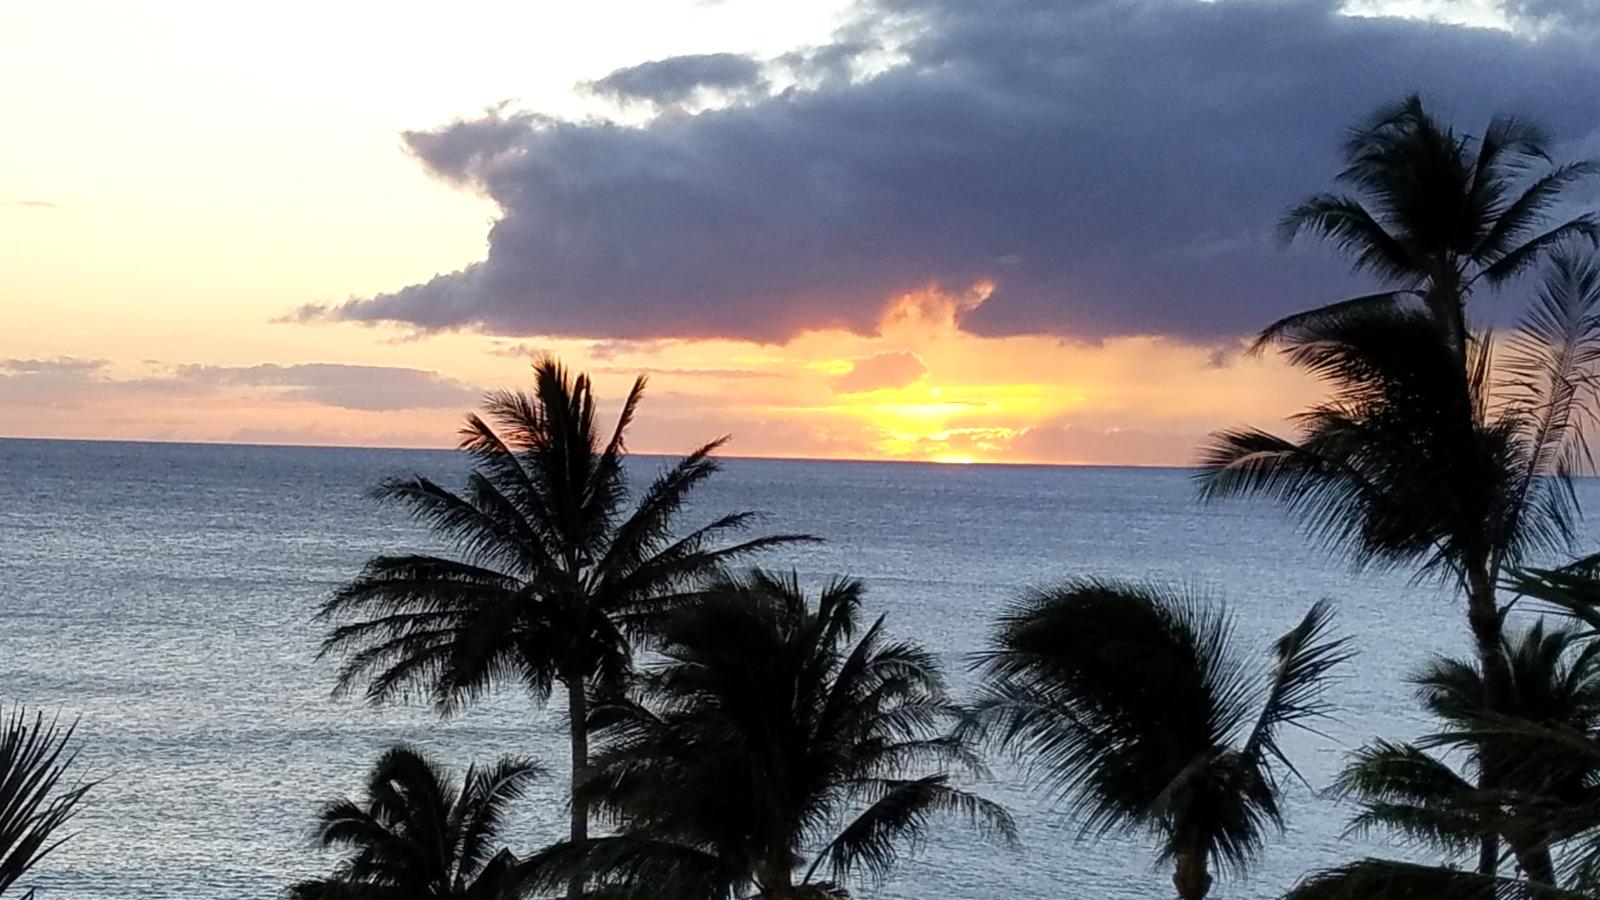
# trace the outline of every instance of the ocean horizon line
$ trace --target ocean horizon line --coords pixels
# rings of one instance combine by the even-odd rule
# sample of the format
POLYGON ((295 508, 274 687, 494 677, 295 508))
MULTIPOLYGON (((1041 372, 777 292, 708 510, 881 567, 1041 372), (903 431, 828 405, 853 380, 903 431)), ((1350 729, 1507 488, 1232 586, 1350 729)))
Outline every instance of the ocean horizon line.
MULTIPOLYGON (((832 457, 749 455, 734 453, 718 453, 718 458, 726 461, 827 463, 901 465, 957 469, 974 467, 997 468, 1046 468, 1175 471, 1193 470, 1196 466, 1173 464, 1046 462, 974 459, 958 461, 855 457, 832 457)), ((263 449, 335 450, 434 453, 455 453, 459 450, 452 446, 424 447, 376 444, 327 444, 254 442, 235 440, 194 440, 151 438, 118 438, 0 435, 0 442, 24 442, 70 444, 224 447, 263 449)), ((630 451, 629 457, 670 459, 683 457, 682 453, 630 451)))

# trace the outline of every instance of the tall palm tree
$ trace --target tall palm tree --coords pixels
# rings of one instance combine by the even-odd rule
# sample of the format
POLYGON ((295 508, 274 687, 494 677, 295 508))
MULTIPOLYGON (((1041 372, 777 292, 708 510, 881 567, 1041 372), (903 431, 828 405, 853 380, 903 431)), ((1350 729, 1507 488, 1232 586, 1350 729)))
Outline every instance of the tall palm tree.
POLYGON ((363 800, 338 799, 330 803, 320 812, 317 835, 321 846, 348 850, 332 877, 301 882, 290 889, 292 900, 511 900, 522 895, 517 859, 501 844, 509 805, 524 797, 528 785, 544 773, 530 761, 507 756, 488 768, 469 767, 459 785, 436 763, 414 747, 399 745, 386 749, 368 773, 363 800))
POLYGON ((0 831, 0 896, 7 893, 44 858, 60 846, 68 837, 61 831, 79 811, 82 800, 93 785, 88 782, 67 783, 64 779, 77 754, 71 747, 75 724, 62 727, 57 719, 46 720, 39 712, 30 717, 21 706, 15 706, 0 722, 0 831))
POLYGON ((1008 841, 1014 829, 1005 811, 954 784, 952 770, 974 772, 981 766, 966 740, 947 731, 959 718, 934 657, 915 645, 886 639, 881 618, 861 630, 862 584, 838 580, 823 588, 813 608, 794 578, 756 571, 712 586, 702 600, 676 614, 664 628, 661 662, 640 675, 628 696, 596 711, 604 744, 584 791, 621 829, 616 836, 592 840, 586 848, 556 847, 533 862, 546 883, 556 883, 575 867, 620 896, 703 900, 734 896, 781 900, 846 896, 843 885, 854 875, 882 876, 895 863, 898 849, 924 835, 934 814, 955 812, 1008 841))
POLYGON ((1347 658, 1344 641, 1329 638, 1330 606, 1319 602, 1276 644, 1271 672, 1261 681, 1252 678, 1234 648, 1231 618, 1194 596, 1154 587, 1085 580, 1033 591, 1000 619, 990 647, 974 664, 985 680, 972 723, 988 739, 1016 753, 1061 799, 1072 798, 1086 833, 1151 832, 1158 838, 1160 857, 1174 864, 1173 884, 1180 900, 1202 900, 1211 889, 1213 863, 1243 870, 1260 851, 1268 826, 1282 826, 1281 772, 1295 772, 1279 742, 1280 731, 1324 715, 1323 689, 1328 671, 1347 658))
POLYGON ((1513 721, 1538 728, 1561 728, 1580 735, 1600 733, 1600 643, 1567 628, 1546 629, 1543 620, 1503 643, 1501 652, 1512 681, 1507 704, 1496 712, 1486 708, 1481 667, 1474 662, 1445 658, 1435 659, 1414 678, 1422 706, 1443 724, 1445 730, 1408 745, 1378 740, 1360 749, 1339 779, 1340 791, 1363 801, 1351 830, 1381 828, 1449 850, 1476 849, 1486 833, 1504 840, 1526 877, 1542 884, 1556 884, 1552 846, 1570 837, 1549 810, 1586 801, 1600 782, 1600 758, 1586 752, 1575 753, 1554 742, 1512 733, 1503 735, 1499 747, 1506 772, 1493 791, 1481 791, 1473 774, 1456 772, 1444 757, 1428 752, 1435 747, 1460 755, 1476 767, 1480 750, 1468 737, 1484 723, 1513 721))
MULTIPOLYGON (((1358 264, 1406 281, 1402 288, 1290 317, 1266 329, 1260 340, 1282 345, 1291 364, 1329 383, 1334 395, 1295 417, 1300 436, 1290 439, 1250 428, 1219 432, 1204 450, 1197 483, 1205 500, 1241 495, 1269 496, 1297 513, 1313 536, 1348 552, 1358 565, 1418 565, 1420 573, 1452 580, 1464 594, 1490 705, 1500 704, 1509 689, 1500 651, 1503 614, 1495 588, 1504 571, 1541 554, 1569 549, 1578 508, 1569 477, 1590 462, 1585 432, 1596 412, 1595 369, 1600 362, 1600 265, 1572 250, 1553 252, 1564 240, 1596 231, 1592 218, 1573 219, 1513 248, 1467 253, 1458 235, 1480 235, 1477 240, 1520 240, 1569 183, 1595 168, 1583 163, 1554 168, 1510 200, 1507 149, 1520 149, 1513 159, 1540 158, 1525 126, 1497 122, 1477 144, 1477 162, 1468 166, 1470 143, 1430 124, 1419 107, 1409 104, 1351 140, 1348 177, 1379 197, 1379 213, 1368 213, 1354 200, 1315 199, 1291 215, 1290 228, 1312 227, 1336 240, 1358 264), (1499 348, 1490 336, 1470 334, 1462 301, 1471 286, 1505 279, 1545 258, 1540 289, 1516 333, 1499 348)), ((1497 849, 1486 843, 1479 864, 1491 872, 1497 849)), ((1493 781, 1499 765, 1485 764, 1481 777, 1493 781)))
MULTIPOLYGON (((672 527, 693 491, 719 470, 714 454, 724 440, 708 443, 659 475, 629 512, 624 437, 645 388, 645 378, 636 379, 609 437, 600 432, 589 377, 573 377, 552 357, 534 363, 535 392, 499 392, 486 398, 486 417, 469 415, 459 445, 476 464, 460 494, 420 475, 383 481, 374 496, 407 509, 449 544, 452 555, 379 555, 325 603, 319 617, 339 621, 322 644, 322 653, 346 655, 340 674, 341 689, 366 679, 366 696, 376 703, 420 686, 446 714, 505 680, 520 680, 541 704, 557 683, 565 689, 568 707, 573 787, 582 781, 588 758, 587 699, 591 687, 620 684, 631 664, 632 648, 695 582, 740 556, 805 537, 784 534, 728 544, 718 542, 751 524, 752 513, 732 513, 676 538, 672 527)), ((569 837, 580 842, 587 836, 587 810, 581 799, 573 799, 569 837)))
POLYGON ((1498 651, 1500 624, 1493 588, 1502 570, 1533 550, 1566 544, 1575 506, 1564 480, 1585 450, 1580 427, 1594 412, 1593 368, 1600 355, 1600 329, 1594 320, 1600 285, 1594 261, 1563 251, 1580 238, 1600 242, 1600 221, 1593 213, 1551 222, 1570 187, 1600 172, 1596 160, 1553 165, 1544 132, 1522 119, 1496 117, 1478 139, 1456 134, 1413 95, 1380 111, 1346 140, 1341 181, 1356 192, 1319 194, 1292 209, 1279 227, 1287 241, 1307 231, 1330 242, 1355 268, 1394 282, 1389 289, 1287 317, 1265 328, 1256 344, 1280 343, 1292 364, 1330 383, 1334 397, 1297 417, 1303 436, 1296 442, 1250 428, 1220 432, 1205 451, 1199 476, 1203 497, 1266 494, 1302 514, 1313 533, 1349 550, 1359 564, 1416 562, 1454 576, 1464 587, 1482 658, 1492 664, 1498 651), (1464 307, 1475 287, 1504 285, 1543 261, 1550 263, 1543 288, 1512 344, 1506 404, 1491 401, 1491 341, 1473 339, 1464 307))

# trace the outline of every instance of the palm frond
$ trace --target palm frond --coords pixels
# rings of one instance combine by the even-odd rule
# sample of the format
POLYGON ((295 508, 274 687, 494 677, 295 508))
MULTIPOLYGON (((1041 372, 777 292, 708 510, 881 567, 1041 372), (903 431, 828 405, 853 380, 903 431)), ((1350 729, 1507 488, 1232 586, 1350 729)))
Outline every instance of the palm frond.
POLYGON ((1492 285, 1502 284, 1512 280, 1534 265, 1556 252, 1584 241, 1592 247, 1600 242, 1600 218, 1592 214, 1584 214, 1553 227, 1499 256, 1483 267, 1475 278, 1483 280, 1492 285))
POLYGON ((1369 858, 1315 873, 1299 883, 1285 896, 1285 900, 1593 900, 1593 895, 1525 881, 1414 863, 1369 858))
POLYGON ((1277 739, 1277 730, 1287 725, 1305 728, 1309 720, 1327 716, 1332 708, 1323 698, 1329 671, 1352 658, 1348 638, 1330 638, 1333 609, 1330 601, 1322 600, 1312 606, 1298 625, 1280 638, 1275 645, 1275 661, 1262 710, 1242 750, 1246 757, 1256 757, 1264 753, 1299 777, 1299 773, 1287 757, 1277 739))
POLYGON ((676 842, 621 835, 592 839, 580 846, 565 841, 537 852, 520 864, 519 883, 531 892, 564 890, 577 877, 594 886, 599 896, 621 900, 703 900, 728 897, 743 881, 713 853, 676 842))
MULTIPOLYGON (((728 440, 724 437, 704 445, 664 472, 650 485, 631 514, 616 529, 605 555, 596 568, 603 572, 630 571, 668 540, 673 520, 695 488, 720 471, 720 463, 713 454, 728 440)), ((726 523, 724 528, 731 529, 743 525, 748 516, 726 523)))
POLYGON ((1398 305, 1419 296, 1415 290, 1390 290, 1351 298, 1280 318, 1265 328, 1253 340, 1247 352, 1258 355, 1271 345, 1302 339, 1306 335, 1321 333, 1340 319, 1391 310, 1398 305))
POLYGON ((1586 436, 1594 422, 1600 397, 1597 368, 1600 364, 1600 267, 1593 259, 1561 254, 1552 259, 1541 290, 1509 344, 1510 360, 1504 365, 1509 377, 1500 389, 1508 397, 1506 414, 1525 424, 1525 464, 1519 498, 1547 497, 1542 519, 1550 521, 1558 539, 1570 540, 1576 504, 1570 477, 1594 467, 1586 436))
POLYGON ((1530 598, 1545 605, 1558 613, 1580 621, 1595 632, 1600 633, 1600 579, 1581 568, 1575 570, 1530 568, 1511 571, 1507 578, 1508 586, 1520 596, 1530 598))
POLYGON ((1531 236, 1572 187, 1585 180, 1600 175, 1600 161, 1583 160, 1555 166, 1524 188, 1518 197, 1501 210, 1472 254, 1475 259, 1490 261, 1502 258, 1531 236))
POLYGON ((537 565, 538 560, 530 557, 516 519, 504 509, 483 509, 425 477, 387 477, 371 493, 378 501, 404 507, 414 519, 425 524, 450 542, 464 557, 467 562, 487 567, 506 566, 528 567, 537 565))
POLYGON ((1415 260, 1402 242, 1388 231, 1357 198, 1335 194, 1319 194, 1292 208, 1278 224, 1279 239, 1287 244, 1303 233, 1310 232, 1332 244, 1340 254, 1348 258, 1356 271, 1370 271, 1387 278, 1407 278, 1415 271, 1415 260))
POLYGON ((504 848, 495 846, 503 837, 509 804, 524 798, 531 783, 546 776, 546 771, 531 759, 505 756, 488 769, 470 768, 464 779, 458 802, 461 808, 459 847, 460 867, 469 872, 474 872, 488 865, 491 859, 504 848))
POLYGON ((66 783, 65 776, 77 757, 71 746, 77 723, 62 725, 57 717, 46 720, 41 712, 28 716, 19 704, 4 715, 0 743, 0 893, 7 891, 70 837, 61 830, 75 817, 92 782, 66 783))
POLYGON ((1015 823, 1004 808, 972 793, 953 787, 945 775, 932 775, 912 780, 882 779, 873 784, 875 799, 820 851, 801 883, 809 883, 817 868, 826 861, 834 883, 840 883, 862 872, 879 881, 890 873, 903 848, 914 848, 936 814, 952 814, 962 817, 973 827, 1014 847, 1017 843, 1015 823))

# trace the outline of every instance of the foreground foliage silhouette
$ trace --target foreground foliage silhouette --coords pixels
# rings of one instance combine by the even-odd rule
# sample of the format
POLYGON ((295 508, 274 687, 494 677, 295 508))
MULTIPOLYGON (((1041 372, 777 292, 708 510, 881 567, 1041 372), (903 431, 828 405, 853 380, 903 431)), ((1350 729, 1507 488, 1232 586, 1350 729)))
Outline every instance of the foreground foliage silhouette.
POLYGON ((1158 837, 1160 858, 1174 865, 1173 883, 1181 900, 1201 900, 1211 889, 1213 863, 1244 870, 1260 852, 1267 827, 1282 827, 1281 777, 1294 771, 1278 740, 1284 726, 1302 726, 1327 712, 1321 696, 1328 672, 1347 658, 1346 641, 1329 637, 1330 606, 1319 602, 1276 644, 1272 670, 1260 682, 1250 677, 1235 648, 1230 616, 1198 597, 1161 588, 1079 580, 1032 592, 1001 618, 989 649, 975 663, 985 682, 973 713, 972 729, 1015 754, 1061 799, 1069 799, 1086 833, 1149 832, 1158 837))
POLYGON ((619 827, 618 835, 550 849, 529 863, 537 884, 552 886, 581 871, 608 896, 684 900, 743 897, 783 900, 844 896, 850 878, 885 876, 902 848, 924 836, 936 814, 955 813, 1000 840, 1014 841, 1013 823, 1001 808, 956 785, 953 774, 981 772, 980 760, 965 739, 947 730, 959 717, 934 657, 913 644, 888 640, 881 618, 861 628, 862 585, 855 581, 834 581, 810 605, 794 577, 758 571, 710 585, 699 602, 674 614, 662 632, 662 660, 635 679, 628 694, 595 710, 601 747, 582 795, 619 827))
POLYGON ((1477 848, 1485 834, 1504 840, 1526 878, 1551 886, 1558 880, 1551 849, 1571 836, 1569 824, 1551 815, 1552 809, 1584 803, 1600 780, 1600 758, 1564 748, 1561 743, 1511 733, 1503 735, 1500 748, 1506 773, 1494 790, 1479 789, 1474 773, 1458 773, 1437 750, 1454 754, 1476 769, 1479 755, 1469 736, 1486 723, 1565 729, 1576 735, 1600 734, 1600 645, 1569 629, 1547 629, 1542 621, 1504 641, 1501 652, 1513 686, 1503 709, 1486 709, 1481 669, 1476 663, 1446 658, 1435 659, 1414 678, 1422 705, 1445 729, 1405 745, 1379 740, 1359 749, 1339 780, 1339 790, 1363 802, 1351 830, 1386 829, 1405 839, 1451 853, 1477 848))
POLYGON ((0 896, 18 887, 18 882, 68 838, 62 829, 73 819, 92 784, 87 782, 68 783, 63 781, 77 754, 71 747, 76 724, 64 726, 36 712, 31 716, 18 704, 8 714, 0 713, 0 833, 0 896))
MULTIPOLYGON (((1550 836, 1552 850, 1561 847, 1565 861, 1553 869, 1555 883, 1460 870, 1452 866, 1369 858, 1313 873, 1290 891, 1286 900, 1587 900, 1600 899, 1600 799, 1593 773, 1600 770, 1600 741, 1593 730, 1583 730, 1560 723, 1542 724, 1496 714, 1448 736, 1451 743, 1482 747, 1487 738, 1512 739, 1530 750, 1531 768, 1525 772, 1514 768, 1508 786, 1488 790, 1463 784, 1457 793, 1428 790, 1427 781, 1444 781, 1437 771, 1416 776, 1405 797, 1398 791, 1384 790, 1383 800, 1400 800, 1394 809, 1385 811, 1383 824, 1396 825, 1434 845, 1464 849, 1476 827, 1489 827, 1514 839, 1542 832, 1550 836), (1518 787, 1518 780, 1547 789, 1531 793, 1518 787), (1451 797, 1439 803, 1434 794, 1451 797)), ((1388 773, 1388 778, 1399 781, 1405 773, 1388 773)), ((1524 854, 1529 845, 1513 846, 1524 854)))
MULTIPOLYGON (((365 679, 367 698, 378 702, 421 686, 446 713, 506 681, 519 681, 542 703, 559 683, 568 701, 572 785, 582 782, 589 754, 586 729, 588 690, 623 683, 631 666, 633 649, 698 580, 740 556, 805 538, 789 535, 721 543, 751 523, 751 513, 730 513, 675 538, 672 529, 690 494, 719 469, 714 454, 724 441, 712 441, 661 473, 629 512, 624 436, 644 392, 645 379, 636 380, 608 438, 598 430, 592 386, 586 375, 573 376, 551 357, 534 363, 535 391, 492 393, 485 403, 486 418, 469 415, 460 443, 475 465, 459 495, 420 475, 386 480, 375 492, 380 499, 404 507, 448 543, 454 555, 379 555, 324 605, 320 617, 340 623, 328 634, 321 652, 345 657, 339 684, 347 688, 365 679)), ((587 806, 574 790, 569 837, 580 843, 587 835, 587 806)))
MULTIPOLYGON (((1595 371, 1600 355, 1600 270, 1577 246, 1600 235, 1592 213, 1557 222, 1550 217, 1572 186, 1598 172, 1592 161, 1552 165, 1543 133, 1522 120, 1498 118, 1477 139, 1457 135, 1412 97, 1380 112, 1348 139, 1341 178, 1357 195, 1318 195, 1291 211, 1282 226, 1286 238, 1308 231, 1327 240, 1358 269, 1392 281, 1392 289, 1288 317, 1264 329, 1256 346, 1280 345, 1290 363, 1328 383, 1333 395, 1295 418, 1300 434, 1291 440, 1252 428, 1221 432, 1203 452, 1198 482, 1204 498, 1251 495, 1271 497, 1297 513, 1314 536, 1349 553, 1359 565, 1417 565, 1421 572, 1455 583, 1463 593, 1491 707, 1510 691, 1500 652, 1503 614, 1495 589, 1502 574, 1535 555, 1570 550, 1578 508, 1569 478, 1590 461, 1584 431, 1597 409, 1595 371), (1470 328, 1464 304, 1474 289, 1505 284, 1535 266, 1542 266, 1542 285, 1515 335, 1502 348, 1470 328)), ((1486 788, 1498 778, 1500 766, 1490 757, 1480 773, 1486 788)), ((1479 865, 1492 873, 1497 849, 1486 842, 1479 865)))
POLYGON ((469 767, 459 784, 435 762, 415 748, 401 744, 386 750, 370 770, 361 802, 343 799, 328 804, 319 816, 318 837, 321 846, 349 851, 331 878, 300 882, 290 890, 291 900, 510 900, 521 895, 517 859, 503 845, 502 831, 512 804, 524 798, 528 784, 544 772, 528 760, 506 756, 490 768, 469 767))

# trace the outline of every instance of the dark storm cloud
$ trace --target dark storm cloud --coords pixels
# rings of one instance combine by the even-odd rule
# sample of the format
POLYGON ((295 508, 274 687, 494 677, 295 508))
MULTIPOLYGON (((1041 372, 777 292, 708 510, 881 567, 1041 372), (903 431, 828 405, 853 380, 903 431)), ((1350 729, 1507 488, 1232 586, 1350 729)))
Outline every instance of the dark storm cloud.
POLYGON ((732 53, 715 53, 672 57, 620 69, 585 85, 593 93, 625 102, 646 102, 665 107, 685 104, 706 93, 739 95, 764 88, 766 83, 761 64, 748 56, 732 53))
MULTIPOLYGON (((854 60, 867 33, 894 34, 899 63, 869 78, 835 78, 700 115, 662 116, 642 128, 499 112, 407 137, 412 150, 434 174, 492 197, 501 208, 485 262, 395 292, 302 311, 300 317, 399 322, 425 330, 476 327, 492 332, 638 339, 719 336, 778 341, 817 327, 873 331, 889 297, 934 283, 957 294, 984 280, 997 286, 988 302, 961 315, 962 327, 984 334, 1047 333, 1085 338, 1156 333, 1203 341, 1246 333, 1279 314, 1356 289, 1339 265, 1313 249, 1279 250, 1268 235, 1287 204, 1329 184, 1343 128, 1405 92, 1420 89, 1466 129, 1477 129, 1495 110, 1510 109, 1542 120, 1563 142, 1593 144, 1600 124, 1600 90, 1600 55, 1592 31, 1544 29, 1536 37, 1412 20, 1346 17, 1332 0, 1193 2, 1189 0, 883 0, 841 41, 854 60)), ((1559 0, 1521 0, 1560 12, 1559 0)))

